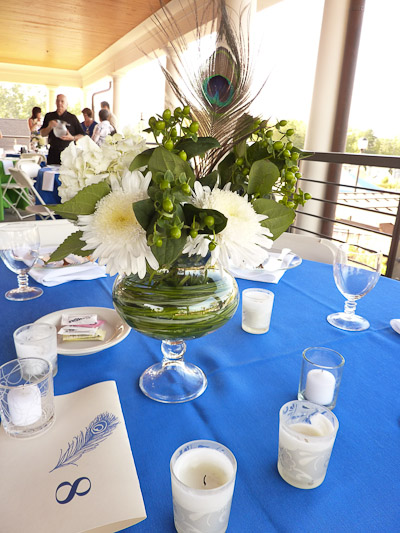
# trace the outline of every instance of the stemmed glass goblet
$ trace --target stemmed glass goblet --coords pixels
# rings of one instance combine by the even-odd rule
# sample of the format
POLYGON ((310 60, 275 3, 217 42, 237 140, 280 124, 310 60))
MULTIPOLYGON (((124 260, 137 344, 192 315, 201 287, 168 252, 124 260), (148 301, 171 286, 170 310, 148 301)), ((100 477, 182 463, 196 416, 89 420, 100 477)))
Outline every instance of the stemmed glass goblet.
POLYGON ((18 288, 10 290, 5 293, 6 298, 13 301, 23 301, 37 298, 43 294, 43 290, 37 287, 29 287, 28 273, 37 260, 39 254, 40 240, 39 232, 36 225, 18 222, 11 224, 7 224, 0 228, 0 256, 5 264, 10 270, 18 275, 18 288))
POLYGON ((335 282, 338 289, 346 299, 344 311, 328 315, 327 320, 330 324, 340 329, 351 331, 362 331, 368 329, 370 325, 367 319, 355 314, 357 301, 373 289, 378 281, 381 272, 382 256, 382 252, 371 252, 357 246, 351 245, 345 243, 338 246, 335 255, 333 266, 333 270, 335 282))

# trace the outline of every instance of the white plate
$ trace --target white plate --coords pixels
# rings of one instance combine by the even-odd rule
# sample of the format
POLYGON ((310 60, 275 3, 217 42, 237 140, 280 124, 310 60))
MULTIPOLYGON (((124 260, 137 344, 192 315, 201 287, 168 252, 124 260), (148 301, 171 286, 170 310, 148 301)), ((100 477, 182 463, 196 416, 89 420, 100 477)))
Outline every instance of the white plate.
POLYGON ((76 308, 64 309, 43 316, 35 322, 43 322, 52 324, 56 326, 58 331, 61 326, 61 318, 62 314, 73 314, 84 313, 97 314, 99 320, 106 321, 102 328, 106 330, 105 340, 101 341, 70 341, 64 342, 61 335, 57 335, 58 341, 58 354, 74 356, 80 356, 92 354, 113 346, 125 339, 131 329, 120 317, 114 309, 99 307, 80 307, 76 308))
MULTIPOLYGON (((298 256, 292 252, 290 252, 284 259, 280 268, 274 271, 283 270, 288 270, 294 268, 298 266, 302 263, 302 259, 298 256)), ((268 251, 271 253, 276 254, 275 256, 276 258, 280 254, 281 250, 275 249, 273 248, 268 251)), ((268 262, 268 259, 264 264, 265 266, 268 262)))

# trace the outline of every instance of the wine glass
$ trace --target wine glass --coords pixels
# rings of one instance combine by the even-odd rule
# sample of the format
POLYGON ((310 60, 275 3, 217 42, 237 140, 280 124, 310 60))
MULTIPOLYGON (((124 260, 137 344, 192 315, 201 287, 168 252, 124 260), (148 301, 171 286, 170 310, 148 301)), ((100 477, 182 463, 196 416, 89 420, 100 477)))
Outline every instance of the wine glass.
POLYGON ((10 270, 18 275, 18 288, 12 289, 5 293, 6 298, 13 301, 22 301, 37 298, 43 294, 43 290, 37 287, 29 287, 28 273, 38 258, 40 243, 39 231, 36 225, 18 222, 0 227, 0 256, 5 264, 10 270))
POLYGON ((346 244, 340 244, 337 249, 333 265, 333 270, 335 282, 338 289, 346 299, 344 312, 340 312, 331 314, 327 317, 327 321, 332 325, 340 329, 351 331, 362 331, 368 329, 370 325, 366 319, 360 316, 355 314, 357 301, 374 288, 380 276, 382 260, 382 252, 371 252, 357 246, 346 244))

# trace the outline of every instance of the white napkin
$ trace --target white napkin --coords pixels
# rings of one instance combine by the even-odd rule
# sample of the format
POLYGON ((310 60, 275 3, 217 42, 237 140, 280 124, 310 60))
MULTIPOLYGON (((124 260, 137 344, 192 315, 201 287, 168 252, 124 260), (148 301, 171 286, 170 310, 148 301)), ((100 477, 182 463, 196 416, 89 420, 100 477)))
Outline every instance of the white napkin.
POLYGON ((13 160, 5 159, 3 160, 2 160, 4 172, 5 175, 9 175, 10 174, 9 169, 14 167, 14 162, 13 160))
POLYGON ((57 268, 51 268, 35 267, 30 270, 29 273, 34 280, 48 287, 54 286, 74 280, 91 280, 106 276, 106 272, 105 267, 92 262, 88 262, 86 263, 74 266, 69 266, 57 268))
POLYGON ((279 270, 272 272, 268 272, 262 269, 252 269, 254 270, 246 269, 237 269, 232 267, 228 270, 232 273, 231 274, 238 278, 250 280, 255 281, 277 284, 285 272, 285 270, 279 270))
POLYGON ((42 190, 45 191, 53 191, 54 189, 54 184, 55 176, 58 171, 56 170, 47 170, 43 172, 42 186, 42 190))
MULTIPOLYGON (((284 261, 284 265, 286 268, 273 271, 265 270, 261 268, 248 269, 244 268, 241 269, 233 267, 230 267, 229 270, 231 274, 238 278, 250 280, 255 281, 271 283, 277 284, 286 271, 288 266, 290 265, 295 256, 292 252, 291 254, 287 255, 284 261)), ((280 251, 279 253, 269 252, 269 258, 278 258, 280 255, 280 251)), ((264 264, 268 263, 268 260, 264 263, 264 264)))

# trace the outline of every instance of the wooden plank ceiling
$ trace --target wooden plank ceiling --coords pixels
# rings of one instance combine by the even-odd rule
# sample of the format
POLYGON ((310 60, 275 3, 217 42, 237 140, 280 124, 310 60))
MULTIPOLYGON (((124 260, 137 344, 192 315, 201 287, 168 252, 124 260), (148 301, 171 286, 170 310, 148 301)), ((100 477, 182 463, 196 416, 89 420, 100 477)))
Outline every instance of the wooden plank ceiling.
POLYGON ((0 12, 1 20, 0 45, 0 62, 35 66, 77 70, 85 65, 159 9, 161 0, 58 0, 53 2, 48 0, 2 0, 0 12))

